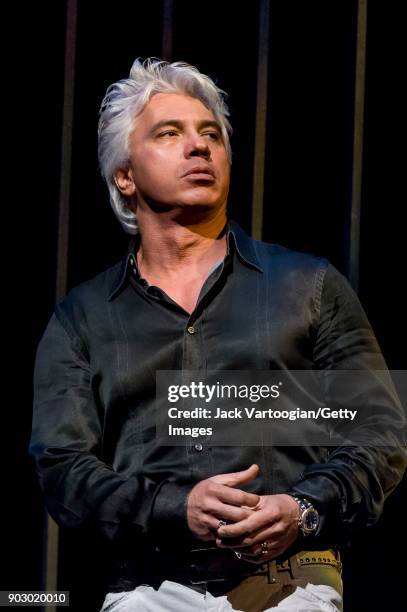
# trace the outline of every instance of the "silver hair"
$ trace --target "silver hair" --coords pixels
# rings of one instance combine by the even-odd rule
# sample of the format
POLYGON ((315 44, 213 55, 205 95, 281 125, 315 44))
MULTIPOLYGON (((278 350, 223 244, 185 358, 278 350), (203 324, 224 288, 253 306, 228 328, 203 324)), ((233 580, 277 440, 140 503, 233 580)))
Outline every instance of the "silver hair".
POLYGON ((183 62, 175 62, 171 63, 154 58, 149 58, 142 62, 138 57, 131 67, 129 78, 121 80, 109 86, 101 105, 98 129, 98 151, 100 170, 108 186, 112 208, 123 228, 128 234, 136 234, 138 230, 136 215, 129 207, 126 199, 119 191, 114 180, 114 174, 118 169, 129 167, 129 136, 136 126, 136 119, 154 94, 161 93, 182 93, 198 99, 211 111, 221 127, 223 141, 231 162, 231 151, 229 135, 233 131, 228 120, 229 112, 224 99, 226 93, 218 88, 210 77, 199 72, 198 68, 183 62))

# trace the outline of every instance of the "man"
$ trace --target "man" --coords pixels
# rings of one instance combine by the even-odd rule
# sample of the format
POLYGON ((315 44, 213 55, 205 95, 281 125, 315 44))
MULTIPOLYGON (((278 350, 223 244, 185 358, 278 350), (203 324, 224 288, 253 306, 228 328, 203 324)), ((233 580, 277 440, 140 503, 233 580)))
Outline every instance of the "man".
POLYGON ((374 523, 380 515, 385 496, 397 485, 405 465, 405 455, 393 440, 403 418, 389 386, 380 391, 380 409, 385 411, 389 427, 381 440, 383 448, 341 445, 337 447, 249 445, 211 446, 211 438, 187 438, 182 446, 160 446, 154 420, 156 372, 160 370, 203 371, 260 370, 384 370, 385 364, 360 304, 344 278, 325 260, 252 240, 226 215, 231 159, 227 110, 220 91, 209 78, 186 64, 136 60, 127 79, 111 85, 102 104, 99 131, 99 162, 109 188, 112 206, 124 229, 134 235, 127 254, 119 264, 73 290, 57 307, 38 349, 35 377, 35 405, 31 446, 50 513, 64 527, 95 526, 107 541, 114 561, 104 611, 149 610, 289 610, 302 611, 343 609, 338 545, 355 529, 374 523))

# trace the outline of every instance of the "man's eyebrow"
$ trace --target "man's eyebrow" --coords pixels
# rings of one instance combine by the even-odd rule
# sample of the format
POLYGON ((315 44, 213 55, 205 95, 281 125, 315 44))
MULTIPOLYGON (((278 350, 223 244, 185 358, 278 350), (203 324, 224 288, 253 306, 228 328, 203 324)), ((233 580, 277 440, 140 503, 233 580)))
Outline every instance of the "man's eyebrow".
POLYGON ((220 133, 221 131, 221 127, 219 123, 215 120, 204 120, 199 123, 199 127, 201 128, 206 127, 212 127, 216 128, 220 133))
MULTIPOLYGON (((182 129, 184 122, 178 119, 166 119, 160 121, 153 125, 150 131, 150 135, 159 129, 163 127, 171 125, 176 127, 182 129)), ((207 127, 212 127, 217 129, 221 135, 221 127, 219 123, 215 120, 203 120, 198 123, 198 128, 201 129, 207 127)))

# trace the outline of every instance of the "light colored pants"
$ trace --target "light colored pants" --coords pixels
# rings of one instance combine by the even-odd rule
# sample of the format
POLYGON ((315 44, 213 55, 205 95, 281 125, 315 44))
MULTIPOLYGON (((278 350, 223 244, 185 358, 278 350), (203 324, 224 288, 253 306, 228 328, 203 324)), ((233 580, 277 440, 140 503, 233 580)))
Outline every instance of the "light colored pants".
MULTIPOLYGON (((203 594, 185 586, 169 581, 164 581, 158 590, 146 585, 139 586, 134 591, 107 594, 101 612, 193 612, 197 611, 218 612, 240 610, 233 606, 226 595, 214 597, 211 593, 207 592, 203 594)), ((282 599, 278 605, 266 608, 250 607, 244 607, 244 612, 254 612, 260 609, 264 611, 275 610, 282 612, 337 612, 342 610, 342 597, 333 587, 326 585, 316 585, 308 583, 305 587, 297 586, 293 593, 282 599)))

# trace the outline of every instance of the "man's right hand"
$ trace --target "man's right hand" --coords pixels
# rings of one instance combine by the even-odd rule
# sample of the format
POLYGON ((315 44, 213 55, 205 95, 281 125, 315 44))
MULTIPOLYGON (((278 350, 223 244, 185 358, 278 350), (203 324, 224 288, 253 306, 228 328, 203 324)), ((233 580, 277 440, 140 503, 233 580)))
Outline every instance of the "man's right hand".
POLYGON ((208 540, 215 539, 220 519, 232 522, 239 522, 250 515, 261 499, 258 495, 243 491, 235 487, 249 482, 256 478, 259 472, 259 467, 254 464, 247 469, 239 472, 215 475, 198 483, 191 491, 187 500, 187 515, 188 525, 191 531, 202 540, 208 540))

